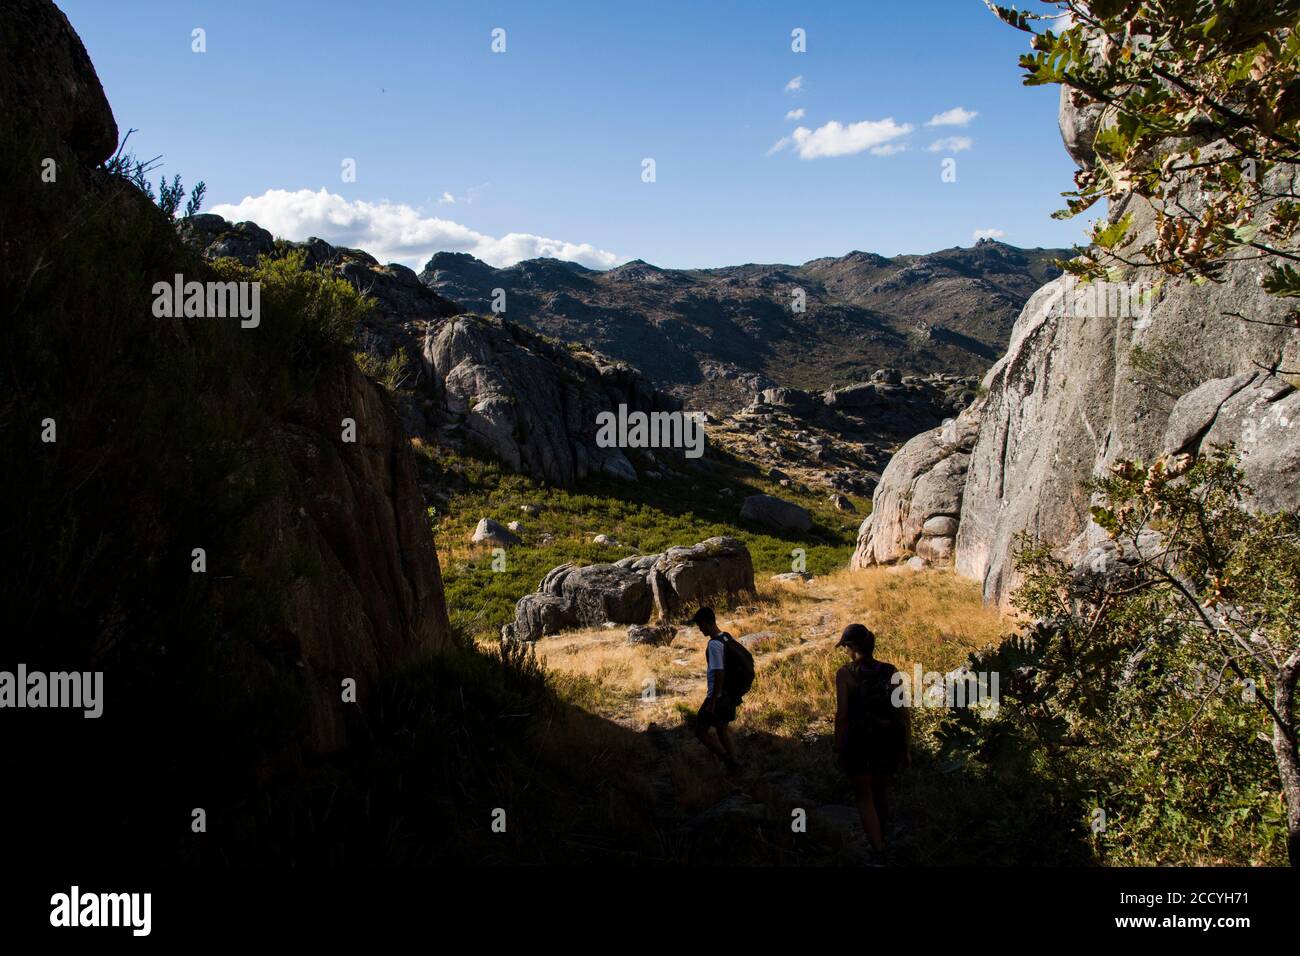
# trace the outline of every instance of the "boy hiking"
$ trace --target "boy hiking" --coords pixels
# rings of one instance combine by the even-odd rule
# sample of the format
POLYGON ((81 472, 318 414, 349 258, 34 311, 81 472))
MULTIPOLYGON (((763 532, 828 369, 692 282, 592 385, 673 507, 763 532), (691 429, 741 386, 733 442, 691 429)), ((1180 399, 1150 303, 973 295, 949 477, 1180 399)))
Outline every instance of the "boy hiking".
POLYGON ((709 640, 706 649, 707 681, 707 695, 695 718, 693 729, 701 743, 724 762, 729 773, 739 772, 740 767, 737 761, 729 728, 743 696, 752 686, 754 671, 752 654, 729 634, 718 629, 713 608, 701 607, 694 616, 693 622, 709 640), (710 729, 716 730, 716 742, 709 734, 710 729))
POLYGON ((893 703, 895 666, 874 659, 875 635, 862 624, 854 623, 845 628, 837 645, 848 649, 851 660, 836 673, 835 748, 841 768, 850 776, 863 828, 873 849, 883 850, 883 834, 888 813, 888 792, 898 768, 910 766, 910 721, 907 708, 893 703))

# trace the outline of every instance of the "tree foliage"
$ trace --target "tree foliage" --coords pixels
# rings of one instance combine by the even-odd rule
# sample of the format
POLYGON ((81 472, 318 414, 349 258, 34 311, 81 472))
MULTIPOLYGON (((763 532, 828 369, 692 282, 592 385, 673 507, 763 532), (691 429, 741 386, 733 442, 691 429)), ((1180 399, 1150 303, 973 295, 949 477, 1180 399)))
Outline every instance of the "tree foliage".
MULTIPOLYGON (((174 175, 170 183, 165 176, 160 177, 156 192, 148 177, 157 167, 160 157, 155 157, 149 160, 140 160, 132 153, 126 151, 126 144, 133 130, 129 130, 119 146, 117 153, 105 164, 106 171, 132 184, 157 204, 170 219, 175 220, 187 193, 179 175, 174 175)), ((206 192, 206 183, 200 180, 190 192, 189 200, 185 202, 183 215, 188 218, 199 212, 206 192)))
POLYGON ((1227 447, 1196 459, 1181 455, 1153 462, 1123 461, 1095 483, 1094 518, 1113 542, 1097 562, 1073 567, 1026 537, 1020 543, 1016 564, 1025 577, 1015 604, 1035 622, 978 664, 1004 674, 1002 706, 993 722, 956 713, 943 732, 950 745, 995 760, 1018 748, 1031 751, 1074 787, 1076 815, 1089 822, 1098 853, 1106 860, 1129 863, 1279 862, 1289 846, 1294 859, 1300 814, 1300 777, 1296 763, 1294 696, 1300 664, 1300 516, 1294 513, 1258 514, 1245 508, 1251 491, 1227 447))
MULTIPOLYGON (((1066 194, 1069 207, 1055 215, 1065 219, 1091 208, 1100 198, 1117 201, 1136 193, 1150 201, 1157 216, 1154 236, 1139 243, 1126 218, 1098 224, 1091 238, 1095 246, 1067 267, 1082 277, 1103 277, 1114 264, 1149 265, 1199 281, 1215 280, 1229 261, 1263 260, 1269 268, 1264 287, 1274 295, 1300 297, 1295 238, 1300 216, 1295 178, 1300 152, 1300 0, 1057 0, 1054 14, 1039 15, 989 3, 1002 20, 1033 35, 1032 52, 1021 57, 1025 85, 1059 84, 1069 89, 1075 106, 1101 112, 1091 147, 1097 161, 1076 172, 1076 190, 1066 194)), ((1289 321, 1300 324, 1300 313, 1292 312, 1289 321)))

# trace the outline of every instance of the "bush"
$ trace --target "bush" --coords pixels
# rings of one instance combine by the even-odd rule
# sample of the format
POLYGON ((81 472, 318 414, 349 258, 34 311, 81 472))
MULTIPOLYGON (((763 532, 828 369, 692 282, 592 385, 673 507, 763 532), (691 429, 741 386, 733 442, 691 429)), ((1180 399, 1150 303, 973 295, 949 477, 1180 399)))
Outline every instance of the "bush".
POLYGON ((991 764, 1020 759, 1042 760, 1065 785, 1062 795, 1103 861, 1134 864, 1281 863, 1294 848, 1300 796, 1286 782, 1295 764, 1293 697, 1300 651, 1300 517, 1293 513, 1258 515, 1242 506, 1250 491, 1227 448, 1194 460, 1184 456, 1152 463, 1122 462, 1095 485, 1094 518, 1123 549, 1131 564, 1104 574, 1073 570, 1046 550, 1022 540, 1017 566, 1026 576, 1015 603, 1038 624, 1010 638, 978 666, 1005 674, 1001 709, 992 721, 960 713, 947 720, 941 734, 952 749, 991 764))

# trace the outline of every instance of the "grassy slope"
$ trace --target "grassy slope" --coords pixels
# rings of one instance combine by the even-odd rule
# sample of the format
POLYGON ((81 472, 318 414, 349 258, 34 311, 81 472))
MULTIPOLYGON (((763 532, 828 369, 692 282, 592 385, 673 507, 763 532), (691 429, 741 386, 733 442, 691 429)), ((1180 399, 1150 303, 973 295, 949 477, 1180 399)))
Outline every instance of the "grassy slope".
POLYGON ((587 482, 581 491, 568 491, 502 470, 496 463, 439 453, 417 442, 423 478, 439 487, 460 488, 452 495, 446 514, 437 515, 436 535, 452 623, 464 633, 479 638, 496 638, 502 624, 512 619, 515 601, 537 587, 547 570, 569 561, 585 564, 611 562, 635 553, 655 553, 673 545, 690 545, 714 535, 733 535, 747 543, 759 579, 792 570, 793 550, 805 550, 807 571, 820 575, 847 565, 868 501, 857 500, 858 514, 838 512, 824 495, 779 487, 742 462, 729 457, 711 458, 713 472, 689 478, 630 483, 601 478, 587 482), (813 529, 806 535, 781 535, 741 522, 737 514, 745 496, 762 492, 775 494, 804 506, 813 514, 813 529), (469 543, 478 520, 523 521, 523 545, 508 550, 503 570, 493 570, 493 550, 469 543), (603 532, 619 542, 618 546, 595 545, 591 539, 603 532), (541 505, 544 511, 534 518, 520 512, 521 504, 541 505), (538 542, 543 532, 555 536, 549 545, 538 542))

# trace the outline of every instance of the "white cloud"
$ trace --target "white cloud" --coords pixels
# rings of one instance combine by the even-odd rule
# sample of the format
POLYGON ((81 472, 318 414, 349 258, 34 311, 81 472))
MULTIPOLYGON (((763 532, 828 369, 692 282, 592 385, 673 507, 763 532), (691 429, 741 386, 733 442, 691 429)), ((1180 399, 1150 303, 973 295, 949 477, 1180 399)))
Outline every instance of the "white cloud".
POLYGON ((870 151, 873 155, 884 156, 890 156, 909 150, 909 145, 900 143, 888 143, 883 145, 872 147, 870 151))
POLYGON ((977 111, 970 111, 958 106, 932 117, 925 125, 929 127, 942 126, 966 126, 972 120, 979 115, 977 111))
POLYGON ((792 141, 791 137, 785 136, 779 139, 766 153, 765 155, 770 156, 786 148, 792 141))
POLYGON ((439 204, 455 204, 456 200, 454 196, 449 192, 444 191, 442 195, 438 200, 439 204))
POLYGON ((787 120, 797 121, 802 119, 807 111, 803 108, 799 108, 788 111, 784 118, 787 120))
POLYGON ((785 85, 784 90, 787 92, 797 92, 803 89, 803 75, 798 75, 794 77, 785 85))
POLYGON ((973 141, 970 137, 954 136, 939 139, 929 145, 926 151, 935 152, 947 152, 954 153, 970 149, 973 145, 973 141))
POLYGON ((334 244, 363 249, 382 262, 397 262, 419 269, 435 251, 460 251, 469 253, 496 267, 508 266, 527 258, 550 257, 577 262, 592 268, 607 269, 626 259, 586 243, 576 243, 525 233, 510 233, 499 238, 483 234, 451 220, 426 216, 411 206, 383 201, 348 200, 322 188, 316 192, 305 189, 294 191, 270 190, 257 197, 248 196, 236 204, 218 204, 211 211, 232 221, 252 220, 279 237, 298 241, 314 235, 334 244))
POLYGON ((972 239, 977 241, 983 238, 1001 239, 1006 235, 1005 231, 997 228, 991 228, 987 229, 978 229, 973 232, 972 239))
POLYGON ((877 121, 862 121, 845 125, 837 121, 831 121, 815 130, 800 126, 788 137, 783 137, 768 152, 768 156, 792 144, 801 159, 810 159, 851 155, 882 145, 912 132, 912 124, 897 124, 892 117, 877 121))

